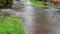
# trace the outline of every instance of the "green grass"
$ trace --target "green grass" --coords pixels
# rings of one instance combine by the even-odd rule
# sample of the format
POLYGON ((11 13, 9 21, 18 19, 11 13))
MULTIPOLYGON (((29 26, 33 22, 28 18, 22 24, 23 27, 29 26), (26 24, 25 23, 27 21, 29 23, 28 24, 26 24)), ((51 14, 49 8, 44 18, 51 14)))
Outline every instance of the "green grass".
POLYGON ((33 6, 34 5, 40 7, 46 7, 48 6, 44 5, 46 2, 39 1, 31 0, 30 0, 33 6))
POLYGON ((16 18, 8 16, 3 17, 5 16, 0 16, 0 34, 25 34, 24 27, 23 29, 22 23, 22 19, 20 18, 16 18))

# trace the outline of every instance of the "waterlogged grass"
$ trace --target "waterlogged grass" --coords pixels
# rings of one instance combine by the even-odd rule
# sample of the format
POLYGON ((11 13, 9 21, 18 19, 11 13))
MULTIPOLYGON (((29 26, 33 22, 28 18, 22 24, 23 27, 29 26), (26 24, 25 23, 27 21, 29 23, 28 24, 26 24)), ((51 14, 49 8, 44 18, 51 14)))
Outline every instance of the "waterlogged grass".
POLYGON ((22 25, 22 19, 20 18, 16 18, 12 17, 8 16, 10 17, 7 16, 3 17, 5 16, 0 16, 0 34, 25 34, 24 29, 22 25))
POLYGON ((45 4, 47 3, 45 2, 33 0, 30 0, 33 6, 34 5, 40 7, 47 7, 45 4))

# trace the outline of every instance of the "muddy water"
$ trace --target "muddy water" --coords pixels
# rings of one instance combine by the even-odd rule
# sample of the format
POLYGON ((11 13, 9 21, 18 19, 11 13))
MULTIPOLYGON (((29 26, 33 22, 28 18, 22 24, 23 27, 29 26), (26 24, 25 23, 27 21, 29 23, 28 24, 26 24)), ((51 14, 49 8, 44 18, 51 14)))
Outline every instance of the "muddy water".
MULTIPOLYGON (((60 34, 60 14, 59 11, 57 9, 46 9, 46 10, 44 10, 38 7, 32 6, 31 3, 29 1, 21 0, 23 2, 22 5, 21 4, 15 5, 21 8, 22 7, 22 9, 20 11, 22 10, 23 11, 22 18, 23 18, 23 25, 25 29, 26 34, 60 34), (21 5, 21 6, 20 5, 21 5)), ((19 9, 19 8, 18 9, 19 9)), ((18 14, 18 13, 17 14, 18 14)))
MULTIPOLYGON (((26 34, 60 34, 60 12, 58 11, 58 9, 44 9, 44 10, 40 8, 35 6, 32 6, 30 2, 26 0, 26 1, 25 0, 20 0, 19 2, 18 1, 16 2, 16 0, 14 2, 15 2, 15 8, 14 8, 16 12, 14 14, 17 14, 15 16, 21 16, 23 18, 23 26, 24 26, 26 34), (22 16, 18 14, 21 14, 21 12, 22 12, 22 16), (22 2, 22 4, 19 3, 22 2), (18 3, 17 5, 16 3, 18 3), (17 10, 16 10, 17 9, 17 10), (23 11, 23 12, 22 11, 23 11)), ((11 11, 12 13, 13 11, 11 11)), ((10 13, 10 12, 9 12, 10 13)))
POLYGON ((39 8, 32 6, 34 7, 28 6, 27 5, 24 9, 26 10, 24 10, 25 12, 23 18, 24 16, 23 20, 24 18, 24 22, 23 22, 26 32, 26 34, 59 34, 60 33, 59 29, 60 31, 60 20, 59 22, 60 18, 60 14, 58 9, 47 9, 43 10, 39 8))
POLYGON ((43 11, 42 9, 33 6, 27 6, 24 8, 23 16, 20 15, 21 14, 21 12, 18 12, 18 11, 14 13, 13 10, 10 9, 2 9, 3 12, 5 12, 6 11, 7 13, 9 13, 9 14, 14 14, 15 16, 18 16, 18 17, 21 16, 23 18, 23 24, 26 34, 60 34, 60 11, 58 9, 54 9, 52 10, 52 9, 44 9, 43 11), (12 11, 13 13, 11 13, 12 11), (16 15, 15 14, 16 13, 16 15), (8 12, 7 11, 8 11, 8 12))
POLYGON ((51 25, 48 19, 47 12, 37 7, 33 6, 32 7, 30 2, 26 2, 24 8, 23 9, 23 13, 24 11, 22 18, 23 16, 23 23, 25 30, 26 34, 50 34, 52 30, 49 29, 51 28, 52 29, 51 25))

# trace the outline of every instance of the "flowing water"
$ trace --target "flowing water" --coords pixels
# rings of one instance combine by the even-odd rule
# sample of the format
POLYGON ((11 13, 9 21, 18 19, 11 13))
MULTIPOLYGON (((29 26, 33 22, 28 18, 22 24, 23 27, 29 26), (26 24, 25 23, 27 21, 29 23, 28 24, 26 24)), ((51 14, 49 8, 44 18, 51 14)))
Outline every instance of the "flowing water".
MULTIPOLYGON (((20 0, 20 1, 16 1, 16 0, 14 1, 15 3, 14 5, 15 5, 15 7, 18 7, 18 9, 21 9, 21 10, 19 10, 20 11, 22 10, 23 14, 22 14, 22 18, 23 18, 23 24, 26 32, 26 34, 60 34, 60 12, 59 12, 60 10, 59 9, 51 8, 50 9, 41 9, 41 8, 35 6, 32 6, 31 3, 29 2, 29 0, 20 0), (19 7, 20 7, 20 8, 19 7), (21 7, 22 7, 22 8, 21 7)), ((19 14, 19 12, 17 14, 19 14)))
MULTIPOLYGON (((13 14, 16 16, 22 17, 23 21, 23 25, 25 29, 26 34, 60 34, 60 10, 58 9, 53 8, 51 9, 52 8, 48 9, 42 9, 38 7, 34 6, 32 6, 31 2, 28 0, 17 0, 19 1, 15 0, 13 1, 14 5, 13 3, 13 8, 11 12, 11 10, 7 13, 14 12, 12 11, 16 12, 13 14)), ((7 10, 1 10, 4 11, 9 11, 7 10)))

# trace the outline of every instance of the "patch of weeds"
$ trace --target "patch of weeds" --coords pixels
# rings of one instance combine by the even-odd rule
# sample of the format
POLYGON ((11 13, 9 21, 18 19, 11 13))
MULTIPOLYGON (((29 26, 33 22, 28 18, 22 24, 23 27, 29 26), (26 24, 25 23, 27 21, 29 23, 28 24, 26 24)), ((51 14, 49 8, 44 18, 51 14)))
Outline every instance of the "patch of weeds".
POLYGON ((33 5, 40 7, 49 7, 46 5, 44 5, 48 2, 38 1, 34 0, 30 0, 30 1, 32 4, 33 5))
POLYGON ((15 18, 16 17, 6 16, 4 17, 4 16, 0 16, 0 20, 2 21, 0 22, 0 34, 25 34, 25 32, 23 26, 22 26, 22 19, 21 18, 15 18), (2 19, 2 20, 1 19, 2 19))

